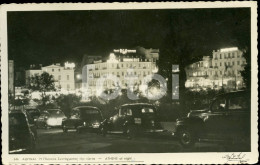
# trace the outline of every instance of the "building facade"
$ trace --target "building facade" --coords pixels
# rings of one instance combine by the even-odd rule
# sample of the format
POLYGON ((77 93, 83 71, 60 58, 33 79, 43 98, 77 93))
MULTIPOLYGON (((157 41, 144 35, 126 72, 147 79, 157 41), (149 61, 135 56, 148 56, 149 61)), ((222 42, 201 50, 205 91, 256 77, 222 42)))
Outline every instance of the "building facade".
POLYGON ((223 88, 232 90, 240 89, 244 86, 243 79, 241 75, 241 71, 243 71, 246 64, 246 60, 243 56, 243 52, 236 47, 231 48, 226 48, 215 51, 212 52, 212 57, 208 56, 204 56, 202 60, 197 62, 190 65, 185 68, 186 72, 187 80, 185 84, 187 88, 195 89, 195 90, 208 88, 215 89, 219 89, 223 88))
POLYGON ((71 63, 65 63, 65 66, 61 66, 58 62, 57 64, 53 64, 48 66, 42 67, 40 68, 42 69, 34 69, 32 68, 28 70, 26 70, 26 83, 28 86, 30 78, 30 77, 38 74, 39 75, 43 73, 44 72, 46 72, 53 76, 56 89, 60 90, 71 91, 75 90, 74 68, 76 66, 71 63))
POLYGON ((12 60, 8 60, 8 89, 10 93, 10 94, 14 95, 14 61, 12 60))
MULTIPOLYGON (((119 85, 121 89, 125 89, 131 86, 135 88, 139 88, 143 85, 142 80, 147 76, 157 72, 158 70, 156 63, 159 57, 159 50, 157 50, 157 54, 155 56, 155 52, 151 52, 154 54, 149 58, 145 58, 145 56, 139 56, 136 54, 136 50, 119 49, 115 49, 112 54, 110 52, 109 58, 105 61, 95 61, 91 64, 87 65, 88 72, 85 72, 87 77, 84 83, 84 77, 83 79, 83 83, 87 84, 87 92, 89 96, 98 95, 96 94, 103 91, 96 91, 99 90, 109 90, 117 88, 119 85), (101 83, 99 82, 101 77, 105 80, 101 83), (130 80, 131 82, 134 85, 130 85, 130 80), (109 75, 113 77, 108 78, 109 75), (114 80, 117 79, 117 81, 114 80)), ((86 76, 83 73, 82 77, 86 76)))

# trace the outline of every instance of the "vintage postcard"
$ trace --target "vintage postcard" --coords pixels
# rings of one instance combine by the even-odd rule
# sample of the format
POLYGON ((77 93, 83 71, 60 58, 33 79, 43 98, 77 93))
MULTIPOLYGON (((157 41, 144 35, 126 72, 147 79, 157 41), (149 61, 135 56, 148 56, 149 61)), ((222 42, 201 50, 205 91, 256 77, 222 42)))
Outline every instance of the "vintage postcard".
POLYGON ((258 55, 257 44, 257 2, 251 1, 241 2, 178 2, 144 3, 104 3, 4 4, 0 6, 1 82, 2 164, 160 164, 246 164, 257 163, 259 155, 258 148, 258 68, 257 59, 258 55))

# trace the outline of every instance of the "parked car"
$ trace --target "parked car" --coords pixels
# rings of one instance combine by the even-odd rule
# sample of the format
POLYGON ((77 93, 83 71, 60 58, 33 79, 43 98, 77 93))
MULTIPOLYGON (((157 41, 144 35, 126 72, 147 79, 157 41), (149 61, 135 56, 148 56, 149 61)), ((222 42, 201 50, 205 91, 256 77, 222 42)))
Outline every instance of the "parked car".
POLYGON ((100 122, 102 122, 103 119, 101 111, 96 107, 88 106, 81 106, 73 108, 71 113, 70 118, 64 119, 62 123, 62 127, 64 132, 66 132, 70 129, 76 129, 78 133, 85 131, 97 132, 99 130, 100 122))
POLYGON ((195 142, 203 140, 230 142, 241 141, 242 140, 246 142, 250 139, 250 104, 250 92, 246 91, 238 91, 219 95, 215 98, 207 109, 203 110, 192 111, 184 118, 177 119, 176 124, 176 132, 173 134, 178 137, 180 142, 184 147, 188 147, 193 146, 195 142))
POLYGON ((126 104, 115 110, 114 115, 107 119, 106 119, 101 123, 100 130, 103 136, 104 136, 108 133, 121 133, 127 136, 128 139, 131 139, 137 135, 143 133, 151 133, 162 132, 164 131, 159 121, 158 120, 156 109, 153 105, 144 103, 136 103, 134 104, 126 104))
POLYGON ((30 109, 25 109, 25 111, 29 114, 32 119, 36 121, 40 115, 40 110, 36 108, 28 108, 30 109))
POLYGON ((32 152, 35 148, 36 144, 36 139, 35 135, 32 131, 29 123, 27 117, 27 115, 23 112, 19 110, 13 110, 9 112, 9 153, 28 153, 32 152))
POLYGON ((67 117, 63 113, 60 109, 49 109, 47 110, 42 112, 38 119, 36 120, 36 124, 38 128, 44 128, 48 129, 46 128, 57 127, 61 127, 62 125, 62 120, 67 117))

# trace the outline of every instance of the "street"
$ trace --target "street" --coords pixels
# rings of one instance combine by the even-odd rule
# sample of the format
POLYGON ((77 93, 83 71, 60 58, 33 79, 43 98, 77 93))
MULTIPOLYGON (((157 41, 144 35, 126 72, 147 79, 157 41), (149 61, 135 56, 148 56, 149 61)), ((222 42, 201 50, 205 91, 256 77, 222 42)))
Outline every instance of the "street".
POLYGON ((91 153, 165 153, 188 152, 228 152, 243 151, 246 146, 240 145, 234 145, 227 148, 222 145, 215 143, 198 143, 192 148, 183 148, 176 139, 172 138, 169 133, 164 135, 156 136, 151 136, 147 135, 134 138, 136 139, 129 140, 122 135, 110 134, 104 137, 95 133, 85 133, 79 134, 72 130, 67 133, 63 133, 61 128, 54 128, 52 129, 38 129, 38 139, 36 149, 34 153, 39 154, 68 154, 91 153))

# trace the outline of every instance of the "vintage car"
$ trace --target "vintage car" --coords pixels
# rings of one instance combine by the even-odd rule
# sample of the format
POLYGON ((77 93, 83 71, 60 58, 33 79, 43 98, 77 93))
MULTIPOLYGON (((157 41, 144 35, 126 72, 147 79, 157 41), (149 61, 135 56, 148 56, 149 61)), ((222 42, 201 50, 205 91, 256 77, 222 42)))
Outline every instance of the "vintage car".
POLYGON ((36 108, 28 108, 24 110, 29 114, 32 119, 36 121, 40 115, 40 110, 36 108))
POLYGON ((61 127, 62 125, 62 120, 66 117, 63 112, 59 109, 49 109, 44 111, 43 111, 39 117, 36 121, 36 124, 38 128, 45 128, 47 129, 53 127, 61 127))
POLYGON ((70 129, 77 129, 75 130, 79 133, 81 133, 84 131, 95 132, 99 131, 100 122, 103 120, 102 114, 100 110, 96 107, 90 106, 81 106, 73 108, 71 114, 69 118, 65 118, 62 122, 62 124, 63 132, 67 132, 70 129))
POLYGON ((242 141, 247 142, 250 140, 250 113, 250 92, 246 91, 238 91, 219 95, 215 98, 207 109, 201 110, 192 111, 184 118, 177 119, 176 124, 176 132, 172 133, 178 137, 181 144, 185 147, 189 147, 193 146, 195 142, 204 140, 211 141, 235 142, 237 141, 242 142, 242 141))
POLYGON ((137 103, 133 104, 127 104, 123 105, 115 110, 114 115, 109 118, 104 120, 101 124, 100 129, 100 131, 104 137, 107 133, 121 133, 125 135, 129 139, 131 139, 137 135, 141 133, 150 133, 163 132, 162 126, 158 120, 156 109, 153 105, 144 103, 137 103))
POLYGON ((35 135, 32 131, 29 123, 27 117, 26 113, 22 112, 24 111, 17 110, 13 110, 9 112, 9 153, 30 153, 35 149, 36 143, 36 139, 35 135))

